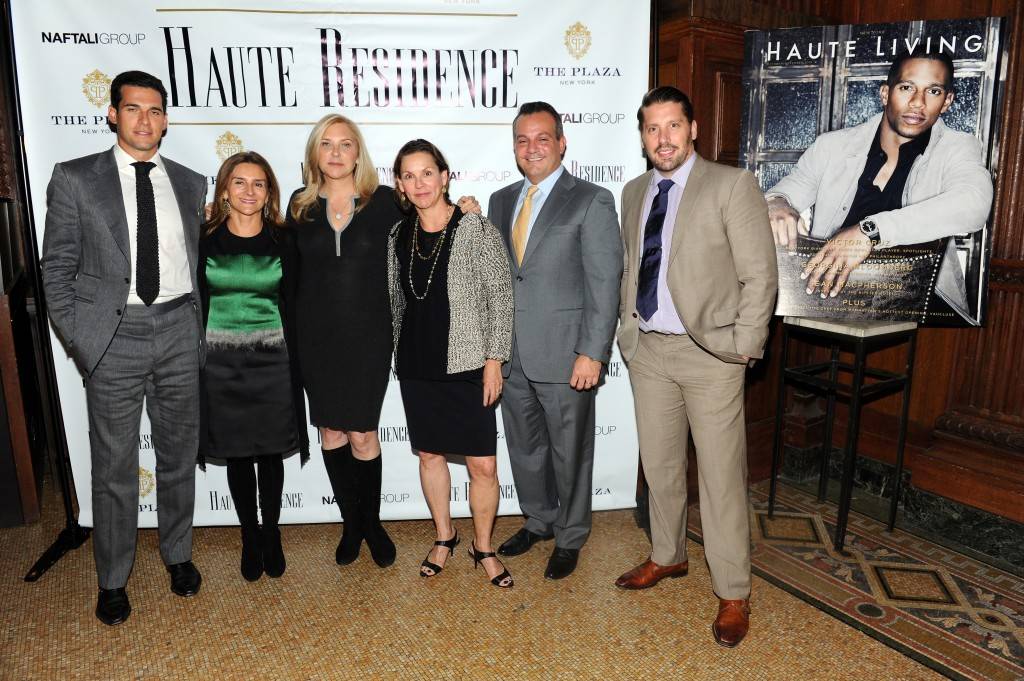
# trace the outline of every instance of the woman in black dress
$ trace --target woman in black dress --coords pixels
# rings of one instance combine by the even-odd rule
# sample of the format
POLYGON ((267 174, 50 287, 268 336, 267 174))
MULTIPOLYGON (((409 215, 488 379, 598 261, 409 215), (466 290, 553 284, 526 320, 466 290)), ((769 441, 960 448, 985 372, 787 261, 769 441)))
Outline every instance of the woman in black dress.
POLYGON ((303 396, 298 372, 292 362, 294 333, 291 307, 296 271, 295 247, 291 232, 281 229, 279 188, 267 160, 255 152, 241 152, 227 159, 219 170, 215 187, 215 201, 200 244, 199 283, 204 309, 208 354, 202 376, 201 411, 203 418, 201 449, 203 459, 226 460, 229 490, 241 526, 242 544, 240 571, 246 580, 255 581, 263 574, 280 577, 286 568, 279 527, 283 481, 283 457, 301 450, 303 462, 308 456, 303 396), (263 521, 260 527, 257 506, 257 492, 263 521))
POLYGON ((292 195, 287 217, 295 232, 301 267, 296 303, 299 360, 309 401, 311 423, 319 427, 325 467, 344 522, 342 537, 335 552, 338 565, 354 562, 365 538, 375 562, 382 568, 395 562, 396 549, 380 522, 381 451, 377 429, 389 375, 392 346, 390 311, 387 294, 386 249, 388 230, 401 216, 391 191, 379 186, 377 174, 357 125, 340 114, 328 114, 317 123, 307 140, 304 169, 305 186, 292 195))
MULTIPOLYGON (((328 114, 316 124, 307 141, 304 168, 305 186, 291 196, 287 219, 294 228, 302 266, 297 294, 298 356, 309 401, 311 422, 319 427, 325 467, 345 525, 335 555, 337 564, 349 564, 357 558, 364 538, 376 563, 383 568, 395 562, 396 549, 380 522, 381 450, 377 429, 389 377, 393 347, 387 277, 387 242, 389 230, 402 216, 391 190, 381 186, 358 125, 340 114, 328 114)), ((465 208, 479 212, 480 206, 470 197, 459 200, 465 208)))
POLYGON ((439 573, 460 539, 452 525, 449 500, 451 483, 446 455, 464 455, 470 479, 469 498, 474 527, 474 540, 470 553, 476 565, 482 564, 492 584, 505 588, 513 586, 512 578, 491 549, 491 534, 499 500, 496 466, 496 428, 495 405, 502 388, 501 364, 510 358, 513 312, 511 278, 507 255, 498 230, 483 216, 464 213, 448 200, 449 167, 441 152, 427 140, 413 140, 400 149, 393 168, 401 202, 415 209, 393 230, 389 246, 390 286, 396 344, 396 364, 412 447, 418 454, 422 488, 436 528, 437 541, 421 565, 420 574, 426 578, 439 573))

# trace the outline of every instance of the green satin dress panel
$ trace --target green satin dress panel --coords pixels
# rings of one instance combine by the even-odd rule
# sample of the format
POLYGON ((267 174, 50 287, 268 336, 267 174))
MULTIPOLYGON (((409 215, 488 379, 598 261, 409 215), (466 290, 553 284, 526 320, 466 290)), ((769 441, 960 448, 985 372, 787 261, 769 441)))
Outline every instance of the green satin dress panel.
POLYGON ((305 424, 300 383, 296 383, 287 342, 287 284, 291 265, 286 255, 290 239, 268 227, 254 237, 239 237, 222 225, 201 240, 199 278, 206 314, 207 359, 202 374, 201 420, 203 425, 201 452, 212 461, 240 457, 288 454, 306 450, 305 424))
POLYGON ((210 347, 237 347, 278 346, 284 343, 282 319, 279 311, 282 270, 281 258, 277 255, 255 255, 247 253, 212 253, 206 256, 206 278, 210 294, 210 304, 207 323, 207 339, 210 347))

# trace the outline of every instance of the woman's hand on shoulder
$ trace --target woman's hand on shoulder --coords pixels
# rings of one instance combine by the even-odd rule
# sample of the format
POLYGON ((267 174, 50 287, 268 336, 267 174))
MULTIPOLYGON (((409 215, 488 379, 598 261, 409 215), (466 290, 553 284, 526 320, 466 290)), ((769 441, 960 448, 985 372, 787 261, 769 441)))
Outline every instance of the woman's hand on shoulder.
POLYGON ((457 204, 461 211, 467 214, 472 213, 479 214, 483 212, 481 206, 473 195, 460 197, 458 200, 457 204))
POLYGON ((483 406, 488 407, 495 403, 501 395, 503 383, 503 379, 501 369, 501 361, 494 359, 486 359, 483 369, 483 406))

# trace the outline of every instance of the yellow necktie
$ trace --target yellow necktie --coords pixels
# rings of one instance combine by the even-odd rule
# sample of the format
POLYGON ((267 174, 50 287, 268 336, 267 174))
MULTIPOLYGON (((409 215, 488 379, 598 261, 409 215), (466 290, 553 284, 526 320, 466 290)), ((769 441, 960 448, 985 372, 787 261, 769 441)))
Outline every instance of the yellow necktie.
POLYGON ((512 237, 512 243, 517 265, 521 265, 527 242, 527 228, 529 223, 532 210, 532 198, 539 188, 535 185, 531 185, 528 190, 522 206, 513 226, 512 237))

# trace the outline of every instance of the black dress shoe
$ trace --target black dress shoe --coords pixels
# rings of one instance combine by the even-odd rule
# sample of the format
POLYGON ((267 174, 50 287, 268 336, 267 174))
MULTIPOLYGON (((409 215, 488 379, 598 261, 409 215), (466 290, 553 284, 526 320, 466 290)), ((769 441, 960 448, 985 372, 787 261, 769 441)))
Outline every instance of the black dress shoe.
POLYGON ((544 535, 536 534, 524 527, 519 530, 500 546, 497 553, 504 556, 516 556, 527 552, 536 542, 553 539, 553 535, 544 535))
POLYGON ((195 595, 199 591, 201 583, 201 576, 198 570, 191 561, 166 566, 171 578, 171 588, 172 592, 180 596, 187 597, 195 595))
POLYGON ((549 559, 545 572, 545 578, 553 580, 561 579, 570 575, 575 569, 577 565, 579 553, 579 549, 568 549, 556 547, 549 559))
POLYGON ((131 613, 131 607, 124 587, 115 589, 100 589, 95 613, 98 619, 105 624, 112 626, 117 625, 125 621, 131 613))

